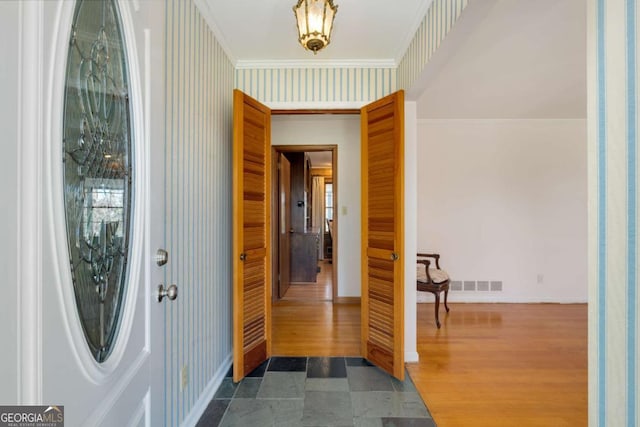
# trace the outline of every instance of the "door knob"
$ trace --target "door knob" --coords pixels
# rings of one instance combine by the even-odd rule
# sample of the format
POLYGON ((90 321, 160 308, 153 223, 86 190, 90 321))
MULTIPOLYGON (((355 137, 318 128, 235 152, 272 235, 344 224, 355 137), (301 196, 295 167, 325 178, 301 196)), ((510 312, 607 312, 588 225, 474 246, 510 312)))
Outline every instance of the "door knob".
POLYGON ((177 285, 173 284, 168 287, 165 290, 164 285, 160 284, 158 287, 157 299, 160 303, 163 299, 165 297, 172 301, 176 299, 178 295, 178 290, 177 285))
POLYGON ((247 257, 246 253, 241 253, 240 255, 240 259, 241 261, 245 261, 247 257))
POLYGON ((392 259, 390 260, 397 261, 399 259, 399 255, 397 253, 393 252, 392 251, 390 258, 392 259))

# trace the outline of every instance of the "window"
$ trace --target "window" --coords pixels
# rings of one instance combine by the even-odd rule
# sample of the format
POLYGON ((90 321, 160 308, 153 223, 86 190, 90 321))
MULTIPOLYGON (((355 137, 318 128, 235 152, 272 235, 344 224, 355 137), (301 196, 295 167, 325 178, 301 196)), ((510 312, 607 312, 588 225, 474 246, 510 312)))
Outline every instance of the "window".
POLYGON ((64 199, 65 203, 67 239, 72 280, 78 314, 89 349, 97 362, 104 362, 110 355, 116 339, 127 286, 127 268, 130 251, 131 224, 134 196, 132 152, 134 143, 131 122, 128 64, 117 0, 93 1, 77 1, 68 48, 63 127, 64 199))
MULTIPOLYGON (((333 188, 332 183, 325 183, 325 218, 329 221, 333 220, 333 188)), ((329 229, 327 221, 325 221, 325 232, 329 232, 329 229)))

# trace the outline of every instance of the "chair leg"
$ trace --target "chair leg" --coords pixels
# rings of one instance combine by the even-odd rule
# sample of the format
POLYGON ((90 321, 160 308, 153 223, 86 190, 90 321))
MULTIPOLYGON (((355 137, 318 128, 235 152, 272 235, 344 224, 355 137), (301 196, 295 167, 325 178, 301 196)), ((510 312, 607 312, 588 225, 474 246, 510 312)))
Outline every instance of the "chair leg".
POLYGON ((437 328, 439 329, 441 326, 439 319, 439 312, 440 296, 438 291, 436 294, 435 292, 435 317, 437 328))
POLYGON ((446 310, 447 314, 450 310, 447 304, 448 290, 445 290, 444 293, 444 303, 446 310))

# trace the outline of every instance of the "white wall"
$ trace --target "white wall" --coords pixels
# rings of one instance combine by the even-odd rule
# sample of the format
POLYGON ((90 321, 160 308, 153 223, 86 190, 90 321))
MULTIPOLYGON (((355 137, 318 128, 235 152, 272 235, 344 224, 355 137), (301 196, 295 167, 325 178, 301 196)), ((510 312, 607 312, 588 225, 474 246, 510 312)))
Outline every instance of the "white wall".
POLYGON ((417 350, 417 312, 416 308, 417 292, 414 284, 416 280, 416 263, 417 241, 416 229, 417 223, 417 147, 418 143, 417 108, 416 102, 405 102, 404 110, 405 114, 405 126, 404 167, 405 171, 404 190, 405 251, 404 256, 405 263, 404 267, 405 295, 404 307, 405 315, 404 323, 405 333, 405 362, 416 362, 420 359, 417 350))
POLYGON ((0 27, 5 40, 12 42, 0 43, 0 56, 4 58, 0 65, 0 91, 3 95, 0 107, 0 129, 2 129, 2 156, 0 156, 0 180, 3 184, 0 192, 3 207, 0 211, 0 272, 2 276, 2 302, 0 310, 0 341, 4 345, 0 355, 0 395, 0 401, 4 404, 17 403, 18 396, 17 359, 17 290, 19 285, 17 281, 17 220, 18 193, 17 178, 18 150, 19 146, 17 130, 18 116, 18 83, 18 44, 15 37, 19 32, 18 26, 19 20, 17 1, 2 1, 0 5, 0 27))
POLYGON ((272 116, 272 132, 271 141, 272 145, 338 145, 338 174, 337 195, 338 199, 335 213, 338 218, 338 297, 361 296, 360 251, 360 238, 361 234, 360 217, 361 208, 360 143, 360 115, 321 115, 309 116, 272 116))
MULTIPOLYGON (((450 293, 450 301, 541 302, 587 302, 587 199, 586 120, 421 120, 418 127, 418 250, 442 253, 442 264, 454 281, 502 281, 503 291, 455 291, 450 293)), ((426 295, 419 295, 418 300, 425 300, 426 295)), ((430 294, 426 300, 432 301, 430 294)))

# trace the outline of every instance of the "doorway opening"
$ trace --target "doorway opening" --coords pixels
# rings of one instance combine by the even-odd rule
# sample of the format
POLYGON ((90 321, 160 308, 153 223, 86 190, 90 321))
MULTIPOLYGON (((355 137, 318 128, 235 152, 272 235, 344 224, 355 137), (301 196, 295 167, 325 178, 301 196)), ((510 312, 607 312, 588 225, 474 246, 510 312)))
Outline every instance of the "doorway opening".
POLYGON ((336 299, 338 286, 337 281, 337 218, 334 212, 337 205, 338 184, 337 179, 337 145, 323 145, 321 146, 272 146, 272 201, 272 248, 273 254, 272 275, 272 293, 273 301, 286 301, 331 302, 336 299))
MULTIPOLYGON (((402 381, 404 377, 404 306, 405 296, 403 275, 404 245, 404 91, 398 91, 363 107, 359 118, 339 119, 339 126, 313 125, 312 120, 300 121, 285 132, 283 128, 276 131, 269 108, 240 91, 234 90, 234 167, 233 208, 234 268, 234 380, 238 380, 272 355, 282 354, 276 346, 279 336, 292 343, 299 334, 296 329, 302 316, 309 323, 320 321, 329 328, 331 340, 344 328, 333 329, 341 318, 335 316, 336 282, 333 287, 334 301, 312 303, 326 308, 318 319, 309 318, 302 303, 284 319, 290 330, 277 321, 278 313, 272 309, 288 302, 272 302, 274 270, 284 271, 273 263, 280 260, 274 245, 286 227, 274 227, 282 220, 274 211, 288 200, 279 203, 273 182, 279 169, 271 160, 280 151, 332 151, 332 196, 340 215, 333 215, 333 238, 340 245, 332 248, 333 279, 340 270, 340 293, 343 298, 357 297, 360 315, 359 353, 369 361, 402 381), (338 177, 353 191, 339 197, 338 177), (337 177, 337 146, 345 160, 337 177), (337 264, 340 257, 345 257, 339 261, 349 267, 343 272, 337 264), (289 148, 270 145, 275 140, 289 148), (335 146, 326 146, 325 141, 336 142, 335 146), (303 140, 308 146, 295 146, 303 140), (343 233, 354 238, 341 239, 343 233), (350 272, 354 273, 352 278, 343 277, 350 272)), ((295 201, 295 207, 304 208, 306 202, 304 198, 295 201)), ((295 348, 308 354, 308 348, 295 348)))

